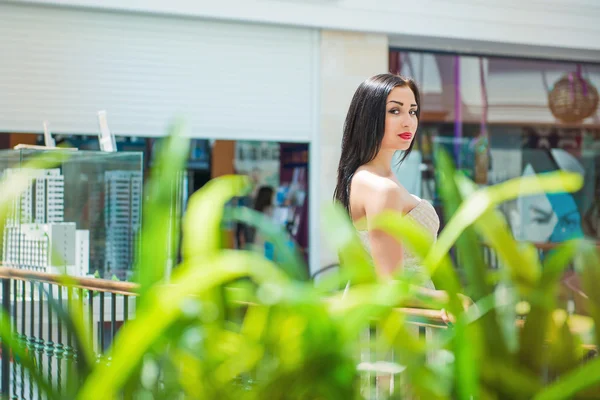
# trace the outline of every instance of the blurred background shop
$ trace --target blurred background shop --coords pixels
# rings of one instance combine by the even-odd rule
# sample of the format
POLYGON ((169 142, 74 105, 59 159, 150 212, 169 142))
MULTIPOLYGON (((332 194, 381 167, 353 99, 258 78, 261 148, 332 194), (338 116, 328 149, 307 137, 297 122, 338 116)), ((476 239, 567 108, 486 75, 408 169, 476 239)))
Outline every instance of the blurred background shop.
POLYGON ((399 168, 398 175, 421 178, 412 188, 413 192, 430 199, 440 206, 433 176, 432 151, 439 145, 452 155, 457 166, 479 185, 491 185, 513 178, 559 170, 575 172, 584 175, 584 188, 575 194, 565 193, 522 197, 501 206, 516 239, 539 243, 553 243, 584 236, 600 239, 600 120, 598 114, 598 86, 600 82, 600 64, 551 60, 472 55, 392 49, 390 53, 390 70, 415 77, 422 87, 422 103, 421 134, 418 138, 418 147, 411 164, 399 168))
MULTIPOLYGON (((261 187, 271 187, 274 193, 269 215, 279 221, 292 235, 308 261, 312 273, 336 261, 320 228, 325 203, 330 202, 334 186, 344 118, 354 89, 368 76, 389 71, 413 76, 422 87, 422 116, 417 152, 397 171, 399 179, 413 192, 440 205, 433 179, 432 150, 443 145, 454 157, 457 164, 481 186, 519 176, 559 169, 585 173, 585 189, 573 195, 524 197, 502 207, 517 238, 537 242, 553 242, 580 235, 598 236, 599 150, 598 88, 600 84, 600 7, 595 0, 508 1, 498 2, 428 0, 411 4, 352 0, 282 0, 162 1, 132 2, 108 0, 13 0, 0 2, 0 147, 7 149, 19 143, 42 144, 42 123, 47 120, 54 137, 82 149, 96 149, 98 129, 97 111, 106 110, 111 131, 116 135, 118 150, 142 153, 144 177, 152 163, 154 146, 175 116, 185 119, 192 142, 183 188, 189 196, 211 178, 230 173, 245 173, 255 182, 254 196, 261 187)), ((230 246, 240 246, 237 226, 227 226, 230 246)), ((254 204, 251 196, 243 204, 254 204)))

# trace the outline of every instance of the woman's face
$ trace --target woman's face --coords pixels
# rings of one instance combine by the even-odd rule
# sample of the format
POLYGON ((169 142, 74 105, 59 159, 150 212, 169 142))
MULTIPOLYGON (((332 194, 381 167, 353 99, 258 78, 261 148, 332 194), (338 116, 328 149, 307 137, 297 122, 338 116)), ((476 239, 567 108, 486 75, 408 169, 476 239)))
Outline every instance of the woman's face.
POLYGON ((414 138, 418 125, 418 121, 416 113, 418 106, 413 91, 407 86, 395 87, 390 93, 387 98, 386 107, 385 130, 381 148, 383 150, 407 150, 414 138))

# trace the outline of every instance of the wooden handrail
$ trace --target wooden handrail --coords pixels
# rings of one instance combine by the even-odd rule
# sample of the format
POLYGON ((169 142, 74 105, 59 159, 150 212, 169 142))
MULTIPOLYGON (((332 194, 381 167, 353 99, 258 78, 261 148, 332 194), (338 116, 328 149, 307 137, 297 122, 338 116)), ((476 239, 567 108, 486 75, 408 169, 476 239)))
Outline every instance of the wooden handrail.
POLYGON ((48 273, 8 267, 0 267, 0 278, 9 279, 13 279, 25 281, 33 280, 46 283, 62 285, 68 285, 77 288, 101 292, 108 292, 118 294, 134 296, 138 294, 139 285, 135 283, 114 281, 110 280, 95 278, 74 277, 48 273))
POLYGON ((396 310, 401 313, 407 316, 415 318, 419 318, 423 320, 422 322, 410 322, 414 324, 425 325, 443 329, 447 328, 447 324, 443 317, 442 318, 443 312, 440 310, 429 309, 423 308, 397 308, 396 310))
MULTIPOLYGON (((96 278, 66 277, 62 275, 39 272, 7 267, 0 267, 0 279, 14 279, 24 281, 34 280, 40 282, 62 285, 68 284, 75 288, 79 288, 88 290, 134 296, 138 295, 139 284, 129 282, 120 282, 96 278)), ((413 324, 429 326, 444 329, 446 324, 441 310, 422 308, 398 307, 395 310, 409 317, 422 319, 422 321, 416 322, 412 322, 413 324)), ((516 320, 517 326, 522 327, 524 321, 516 320)), ((248 306, 255 304, 241 301, 238 303, 248 306)), ((596 349, 595 345, 583 346, 590 349, 596 349)))
MULTIPOLYGON (((536 249, 544 251, 549 251, 554 249, 564 243, 560 242, 534 242, 522 241, 518 243, 528 243, 534 246, 536 249)), ((596 241, 596 246, 599 250, 600 248, 600 241, 596 241)), ((482 244, 485 246, 489 247, 491 246, 487 243, 483 242, 482 244)))
MULTIPOLYGON (((121 282, 102 279, 98 278, 68 277, 59 274, 55 274, 8 267, 0 267, 0 279, 14 279, 24 281, 34 280, 40 282, 62 285, 68 284, 72 287, 101 292, 106 292, 124 295, 129 295, 134 296, 138 295, 139 285, 131 282, 121 282)), ((408 316, 423 319, 423 324, 436 325, 440 325, 444 324, 441 311, 429 309, 409 308, 398 308, 397 310, 408 316)), ((251 303, 247 303, 241 302, 246 305, 251 305, 251 303)))

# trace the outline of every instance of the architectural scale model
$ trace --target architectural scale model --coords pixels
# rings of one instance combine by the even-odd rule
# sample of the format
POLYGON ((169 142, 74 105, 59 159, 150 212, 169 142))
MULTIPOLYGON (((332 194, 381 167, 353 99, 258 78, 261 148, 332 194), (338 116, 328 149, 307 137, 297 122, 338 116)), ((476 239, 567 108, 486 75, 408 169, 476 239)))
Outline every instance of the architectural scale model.
MULTIPOLYGON (((29 269, 51 273, 66 273, 73 276, 83 276, 89 274, 89 230, 77 230, 75 222, 64 222, 64 178, 59 168, 54 169, 35 170, 33 179, 29 187, 18 199, 14 201, 6 221, 3 234, 2 249, 2 258, 4 266, 29 269)), ((20 169, 6 169, 4 174, 13 174, 20 169)))

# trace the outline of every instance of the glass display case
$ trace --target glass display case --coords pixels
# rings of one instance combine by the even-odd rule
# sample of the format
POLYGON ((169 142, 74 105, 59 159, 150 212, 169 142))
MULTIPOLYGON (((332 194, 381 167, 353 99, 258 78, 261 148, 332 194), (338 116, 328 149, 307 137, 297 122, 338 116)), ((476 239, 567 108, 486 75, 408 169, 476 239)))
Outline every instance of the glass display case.
POLYGON ((88 151, 19 149, 21 150, 0 150, 0 174, 3 184, 14 173, 27 173, 29 184, 17 199, 6 205, 8 209, 2 228, 2 265, 53 273, 66 272, 70 275, 79 276, 94 275, 105 278, 117 277, 121 280, 126 280, 130 277, 138 248, 138 238, 141 227, 141 216, 143 181, 143 154, 139 152, 120 152, 112 153, 88 151), (43 168, 32 166, 37 161, 44 160, 43 168))

